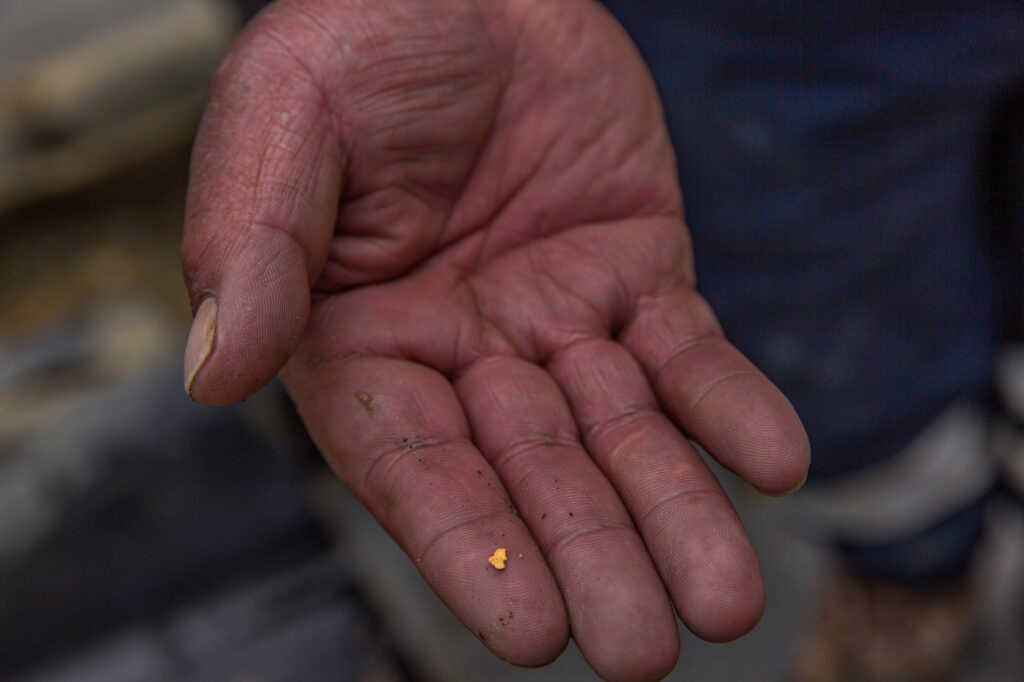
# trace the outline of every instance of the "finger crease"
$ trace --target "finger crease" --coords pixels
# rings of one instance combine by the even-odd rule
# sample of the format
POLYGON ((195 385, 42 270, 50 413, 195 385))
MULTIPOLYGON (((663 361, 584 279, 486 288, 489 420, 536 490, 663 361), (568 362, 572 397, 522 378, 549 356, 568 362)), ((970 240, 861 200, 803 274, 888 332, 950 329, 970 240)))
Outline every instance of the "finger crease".
POLYGON ((627 523, 607 524, 601 524, 574 528, 574 530, 560 538, 544 550, 545 556, 550 559, 554 558, 556 554, 569 550, 571 545, 583 539, 602 534, 623 533, 635 534, 636 530, 632 525, 627 523))
POLYGON ((660 413, 652 405, 637 405, 626 408, 622 411, 612 416, 601 419, 587 425, 584 432, 587 444, 599 440, 610 431, 616 430, 632 424, 639 424, 646 420, 657 418, 660 413))
POLYGON ((397 465, 409 457, 414 455, 421 456, 424 449, 431 450, 436 450, 443 446, 453 444, 457 442, 469 442, 465 439, 425 438, 416 438, 408 442, 404 442, 373 457, 362 479, 362 490, 368 492, 382 487, 381 493, 386 493, 394 479, 392 473, 397 465), (387 462, 385 469, 378 474, 378 469, 387 462), (377 486, 372 482, 376 479, 383 485, 377 486))
POLYGON ((710 487, 698 487, 698 488, 678 490, 673 492, 657 502, 650 505, 639 514, 639 523, 645 529, 652 523, 652 519, 662 508, 685 499, 684 506, 691 506, 709 503, 716 503, 720 504, 728 501, 723 492, 710 487))
POLYGON ((724 375, 717 378, 704 387, 700 393, 691 403, 689 410, 692 413, 702 401, 710 394, 713 389, 730 380, 744 376, 755 376, 754 372, 750 370, 739 370, 724 375))
POLYGON ((433 548, 442 540, 458 530, 484 522, 491 519, 495 519, 510 512, 504 509, 500 509, 488 513, 478 514, 472 516, 455 522, 444 528, 436 532, 430 540, 429 539, 419 551, 414 553, 413 559, 418 563, 428 556, 433 548))
POLYGON ((507 469, 511 461, 527 454, 543 451, 567 448, 577 450, 581 449, 580 443, 574 438, 550 436, 543 436, 518 441, 498 451, 490 460, 495 469, 507 469))
POLYGON ((708 332, 694 336, 687 340, 674 350, 660 365, 656 370, 655 375, 660 377, 670 365, 674 363, 683 355, 701 346, 718 341, 719 336, 713 332, 708 332))

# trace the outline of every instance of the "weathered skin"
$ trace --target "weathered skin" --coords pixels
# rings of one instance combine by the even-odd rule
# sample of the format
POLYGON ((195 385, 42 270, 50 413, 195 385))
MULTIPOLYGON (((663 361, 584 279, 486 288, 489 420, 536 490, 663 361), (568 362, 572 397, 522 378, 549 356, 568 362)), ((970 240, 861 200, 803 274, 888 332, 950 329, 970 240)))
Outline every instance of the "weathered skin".
POLYGON ((538 665, 558 657, 570 632, 597 673, 609 679, 655 679, 673 668, 679 649, 672 604, 690 629, 709 640, 729 640, 753 628, 763 608, 763 588, 755 556, 727 498, 683 434, 698 440, 722 463, 768 494, 785 493, 801 484, 808 464, 807 437, 787 400, 725 340, 710 309, 697 293, 671 148, 654 88, 629 39, 593 0, 281 0, 256 19, 239 38, 216 77, 194 153, 183 255, 194 306, 211 297, 203 318, 216 321, 212 338, 197 325, 186 371, 194 399, 213 405, 242 400, 280 371, 315 441, 333 467, 409 554, 438 595, 493 653, 519 664, 538 665), (487 559, 497 546, 508 547, 507 568, 497 572, 487 559))

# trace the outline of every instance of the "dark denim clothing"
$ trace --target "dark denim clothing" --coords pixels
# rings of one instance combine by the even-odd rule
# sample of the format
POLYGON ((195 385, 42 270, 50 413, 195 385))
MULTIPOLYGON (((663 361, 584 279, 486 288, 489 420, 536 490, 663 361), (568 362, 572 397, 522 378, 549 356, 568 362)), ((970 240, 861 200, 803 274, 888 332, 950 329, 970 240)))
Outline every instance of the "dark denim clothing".
POLYGON ((612 0, 606 3, 636 40, 657 81, 676 148, 688 223, 695 245, 699 284, 730 336, 792 399, 810 434, 813 456, 811 480, 824 480, 869 466, 896 453, 954 398, 983 394, 989 384, 1002 307, 995 260, 990 253, 991 215, 986 177, 1000 138, 1012 127, 997 112, 1024 80, 1024 3, 1018 1, 920 2, 761 0, 612 0))
MULTIPOLYGON (((812 444, 811 482, 834 481, 894 457, 953 400, 982 400, 988 393, 1000 332, 1022 326, 1004 317, 1021 312, 1024 245, 1024 3, 1017 0, 942 1, 889 3, 878 0, 611 0, 606 3, 636 41, 657 82, 676 149, 688 224, 693 236, 700 289, 714 307, 731 339, 784 390, 802 417, 812 444)), ((873 546, 836 536, 835 545, 849 569, 885 579, 921 582, 963 571, 985 523, 981 502, 954 511, 917 535, 873 546)))

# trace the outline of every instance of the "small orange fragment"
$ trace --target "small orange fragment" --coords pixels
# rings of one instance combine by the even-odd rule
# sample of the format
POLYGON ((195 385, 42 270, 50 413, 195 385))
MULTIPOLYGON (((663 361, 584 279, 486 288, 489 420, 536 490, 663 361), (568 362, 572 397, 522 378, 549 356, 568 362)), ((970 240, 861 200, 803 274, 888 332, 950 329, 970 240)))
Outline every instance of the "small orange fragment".
POLYGON ((504 547, 498 547, 488 559, 488 561, 496 570, 504 570, 507 559, 507 549, 504 547))

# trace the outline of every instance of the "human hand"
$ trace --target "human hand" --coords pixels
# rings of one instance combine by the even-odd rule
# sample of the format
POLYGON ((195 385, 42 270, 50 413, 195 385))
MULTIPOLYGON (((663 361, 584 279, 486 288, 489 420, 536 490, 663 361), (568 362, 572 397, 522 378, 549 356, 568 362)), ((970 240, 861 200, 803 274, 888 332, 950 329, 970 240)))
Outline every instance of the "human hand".
POLYGON ((708 640, 731 640, 753 627, 763 608, 763 586, 754 553, 727 498, 686 437, 696 439, 724 465, 764 492, 782 494, 802 483, 809 451, 801 425, 786 399, 725 340, 711 311, 696 291, 673 158, 655 90, 637 53, 613 20, 593 0, 279 0, 244 30, 216 77, 194 152, 183 251, 185 271, 197 317, 186 354, 186 389, 207 405, 236 402, 260 388, 281 369, 302 418, 327 461, 410 556, 440 598, 493 653, 516 664, 539 665, 558 657, 570 631, 594 671, 609 679, 659 678, 672 668, 679 652, 673 605, 689 629, 708 640), (496 547, 508 547, 509 563, 500 571, 486 561, 496 547))

